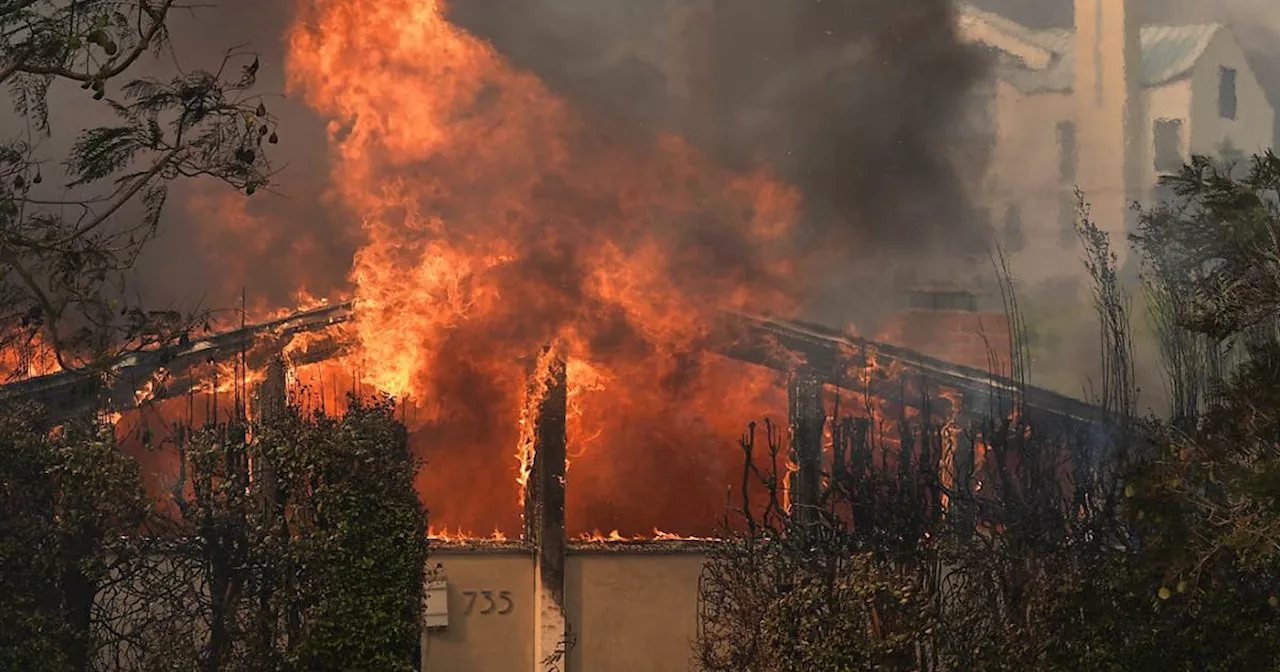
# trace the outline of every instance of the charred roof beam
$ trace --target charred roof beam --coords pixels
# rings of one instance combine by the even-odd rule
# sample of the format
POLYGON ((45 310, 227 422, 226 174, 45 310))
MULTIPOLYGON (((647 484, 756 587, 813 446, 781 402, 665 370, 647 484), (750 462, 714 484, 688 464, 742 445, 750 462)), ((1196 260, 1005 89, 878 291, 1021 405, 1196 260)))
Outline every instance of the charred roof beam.
MULTIPOLYGON (((970 413, 1000 417, 1010 413, 1012 400, 1018 400, 1022 408, 1073 422, 1095 423, 1103 418, 1098 406, 973 368, 957 365, 899 347, 850 336, 828 327, 725 311, 707 347, 727 357, 789 373, 802 366, 820 377, 825 384, 849 386, 848 371, 874 362, 882 373, 892 369, 924 383, 935 400, 940 387, 960 393, 964 409, 970 413)), ((197 382, 182 373, 206 361, 225 361, 247 351, 281 349, 294 337, 306 333, 323 332, 355 318, 352 302, 297 313, 285 318, 218 334, 197 342, 136 353, 122 360, 112 371, 105 386, 79 373, 63 372, 0 386, 0 404, 33 401, 42 404, 56 417, 65 417, 90 405, 118 411, 135 407, 137 391, 164 369, 175 379, 165 392, 171 397, 190 390, 197 382)), ((338 334, 291 358, 295 364, 313 363, 341 355, 349 344, 338 334)), ((881 380, 870 392, 883 397, 894 382, 881 380)))

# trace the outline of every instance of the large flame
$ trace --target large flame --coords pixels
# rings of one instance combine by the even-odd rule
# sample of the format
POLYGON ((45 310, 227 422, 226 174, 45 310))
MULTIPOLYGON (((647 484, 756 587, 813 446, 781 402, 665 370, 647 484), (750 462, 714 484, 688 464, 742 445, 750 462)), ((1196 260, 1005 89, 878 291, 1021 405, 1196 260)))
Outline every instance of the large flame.
POLYGON ((41 333, 33 332, 27 334, 15 333, 10 341, 0 346, 0 384, 4 384, 37 377, 58 372, 61 368, 57 360, 54 348, 47 344, 41 333))
POLYGON ((785 242, 795 218, 797 195, 764 173, 736 174, 720 169, 681 139, 645 134, 575 110, 530 74, 515 70, 488 45, 449 23, 440 0, 304 0, 289 40, 289 82, 331 124, 333 194, 361 224, 365 238, 350 276, 356 287, 358 352, 366 382, 413 402, 416 441, 428 461, 420 483, 437 522, 454 528, 517 531, 520 517, 513 492, 528 458, 514 459, 520 440, 521 393, 537 352, 555 342, 569 363, 571 483, 568 508, 569 526, 580 532, 598 528, 634 534, 681 524, 685 534, 710 528, 722 513, 724 489, 740 466, 734 440, 747 420, 784 408, 774 374, 715 358, 702 346, 719 308, 788 314, 798 295, 785 242))

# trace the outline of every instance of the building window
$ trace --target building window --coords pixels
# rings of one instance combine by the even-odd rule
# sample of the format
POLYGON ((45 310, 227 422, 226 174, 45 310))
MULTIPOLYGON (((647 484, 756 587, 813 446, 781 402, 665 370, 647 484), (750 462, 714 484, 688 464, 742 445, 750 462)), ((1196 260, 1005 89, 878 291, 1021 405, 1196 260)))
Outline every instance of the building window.
POLYGON ((1182 131, 1183 121, 1174 119, 1159 119, 1154 122, 1153 129, 1154 153, 1154 168, 1159 173, 1176 173, 1180 171, 1184 164, 1182 149, 1182 131))
POLYGON ((1060 164, 1059 168, 1060 184, 1065 185, 1074 185, 1077 177, 1078 156, 1077 147, 1077 136, 1075 124, 1070 121, 1062 121, 1057 124, 1057 135, 1060 164))
POLYGON ((1025 246, 1025 234, 1020 205, 1016 203, 1009 203, 1006 207, 1001 234, 1002 244, 1007 252, 1021 252, 1025 246))
POLYGON ((1077 199, 1074 190, 1059 190, 1058 207, 1058 213, 1060 244, 1064 249, 1075 249, 1078 241, 1077 220, 1077 199))
POLYGON ((1221 67, 1220 72, 1218 102, 1220 117, 1233 120, 1237 118, 1238 107, 1237 92, 1237 70, 1233 68, 1221 67))

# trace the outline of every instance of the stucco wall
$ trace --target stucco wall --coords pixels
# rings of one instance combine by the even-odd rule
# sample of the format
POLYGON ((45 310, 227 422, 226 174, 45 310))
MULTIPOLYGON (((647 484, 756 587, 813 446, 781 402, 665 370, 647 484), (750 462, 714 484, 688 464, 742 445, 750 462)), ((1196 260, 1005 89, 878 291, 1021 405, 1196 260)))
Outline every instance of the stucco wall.
MULTIPOLYGON (((1024 224, 1025 245, 1012 255, 1013 270, 1019 278, 1033 282, 1083 274, 1077 242, 1073 236, 1063 234, 1058 212, 1063 187, 1059 181, 1059 151, 1056 128, 1060 122, 1069 121, 1080 124, 1070 95, 1056 92, 1025 94, 1002 82, 996 100, 997 144, 989 174, 987 197, 997 231, 1002 225, 1007 206, 1015 202, 1019 204, 1024 224)), ((1142 163, 1143 181, 1133 199, 1147 200, 1158 176, 1154 168, 1153 125, 1159 119, 1183 120, 1182 147, 1184 156, 1188 156, 1192 147, 1192 81, 1182 80, 1146 90, 1143 97, 1147 120, 1142 126, 1139 141, 1145 150, 1142 163)), ((1080 154, 1077 175, 1082 176, 1094 171, 1087 154, 1080 154)))
POLYGON ((1143 167, 1144 188, 1153 189, 1157 182, 1158 174, 1155 168, 1154 125, 1158 120, 1178 120, 1182 122, 1180 137, 1180 149, 1184 161, 1193 153, 1192 130, 1197 122, 1193 117, 1193 95, 1192 90, 1193 82, 1189 79, 1183 79, 1146 91, 1144 98, 1148 118, 1142 129, 1142 142, 1147 151, 1143 167))
MULTIPOLYGON (((681 671, 690 669, 697 622, 697 584, 705 557, 696 543, 682 548, 678 543, 658 551, 640 544, 572 548, 566 560, 565 604, 575 641, 561 670, 625 672, 681 671)), ((423 640, 424 672, 476 672, 533 670, 533 559, 530 553, 510 547, 444 548, 434 551, 432 563, 438 563, 448 584, 449 626, 429 631, 423 640), (504 590, 513 602, 509 614, 483 613, 486 599, 480 594, 468 614, 469 592, 489 591, 495 599, 504 590)))
POLYGON ((1229 31, 1219 31, 1192 72, 1191 83, 1193 94, 1190 144, 1193 153, 1216 154, 1220 145, 1229 139, 1234 146, 1247 155, 1271 146, 1275 122, 1275 115, 1242 50, 1229 31), (1221 66, 1237 70, 1237 89, 1238 111, 1235 119, 1226 119, 1219 116, 1218 103, 1219 75, 1221 66))
POLYGON ((690 669, 692 644, 697 625, 697 585, 705 557, 698 553, 669 553, 653 554, 606 551, 595 553, 578 553, 568 557, 566 597, 570 622, 578 635, 577 645, 570 653, 568 670, 575 672, 606 670, 610 672, 680 672, 690 669))
POLYGON ((1070 95, 1052 92, 1026 95, 1004 81, 996 87, 996 145, 989 171, 987 203, 997 233, 1002 235, 1010 206, 1017 205, 1022 223, 1022 246, 1007 248, 1014 276, 1033 283, 1077 271, 1079 264, 1074 244, 1065 245, 1058 218, 1058 206, 1064 186, 1059 184, 1059 164, 1057 140, 1057 124, 1075 119, 1070 95))
POLYGON ((465 549, 450 549, 446 547, 433 551, 431 563, 439 565, 447 582, 449 622, 447 628, 428 630, 423 640, 423 672, 515 671, 532 670, 534 623, 533 587, 534 582, 533 557, 530 552, 507 548, 465 549), (488 605, 481 591, 487 591, 500 604, 489 613, 483 613, 488 605), (500 597, 505 590, 512 604, 509 614, 496 613, 506 608, 500 597), (466 613, 474 593, 475 602, 466 613))
MULTIPOLYGON (((1024 93, 1006 82, 997 82, 992 106, 996 132, 991 164, 985 182, 984 197, 998 235, 1001 231, 1009 204, 1016 203, 1021 211, 1024 244, 1010 255, 1015 276, 1033 285, 1054 279, 1084 275, 1075 239, 1064 235, 1058 215, 1063 187, 1059 180, 1058 123, 1073 120, 1078 132, 1087 121, 1080 119, 1071 92, 1024 93)), ((1142 183, 1129 195, 1129 199, 1149 202, 1156 184, 1153 125, 1159 119, 1175 119, 1183 121, 1181 149, 1184 159, 1194 153, 1215 154, 1226 139, 1247 154, 1270 146, 1276 116, 1231 32, 1223 30, 1215 37, 1189 77, 1144 90, 1143 99, 1146 119, 1140 130, 1142 183), (1217 101, 1219 69, 1224 66, 1238 70, 1238 114, 1235 120, 1219 118, 1217 101)), ((1089 165, 1089 152, 1079 152, 1078 177, 1097 172, 1097 167, 1089 165)))

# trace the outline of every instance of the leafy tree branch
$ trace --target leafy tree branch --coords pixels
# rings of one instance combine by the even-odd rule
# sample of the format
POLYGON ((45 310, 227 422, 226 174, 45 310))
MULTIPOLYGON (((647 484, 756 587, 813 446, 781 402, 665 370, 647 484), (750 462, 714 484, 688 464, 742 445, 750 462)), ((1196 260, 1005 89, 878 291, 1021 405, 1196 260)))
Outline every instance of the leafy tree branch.
POLYGON ((250 195, 269 185, 273 172, 265 147, 278 141, 278 125, 255 90, 259 61, 254 54, 231 48, 213 70, 182 72, 172 78, 126 77, 149 54, 163 54, 171 47, 167 24, 172 12, 185 6, 171 0, 25 0, 0 4, 0 81, 9 89, 13 112, 26 122, 26 130, 11 138, 0 138, 0 334, 0 347, 30 342, 34 335, 53 349, 59 368, 100 374, 122 355, 181 337, 202 321, 199 314, 178 315, 172 310, 147 310, 128 298, 128 276, 143 248, 156 236, 170 185, 178 179, 212 178, 250 195), (51 88, 59 82, 77 83, 112 122, 79 131, 61 165, 67 179, 57 186, 47 183, 42 140, 62 130, 51 123, 48 102, 51 88))

